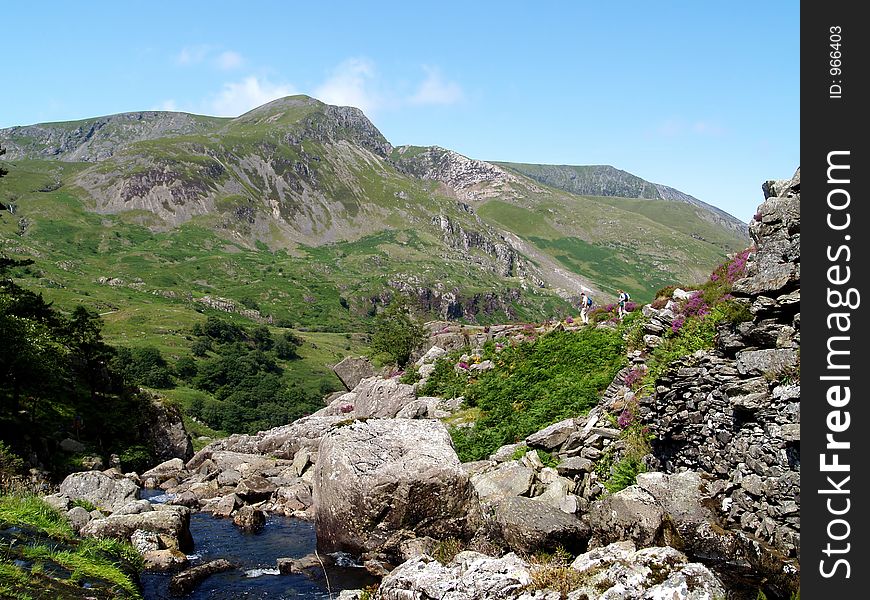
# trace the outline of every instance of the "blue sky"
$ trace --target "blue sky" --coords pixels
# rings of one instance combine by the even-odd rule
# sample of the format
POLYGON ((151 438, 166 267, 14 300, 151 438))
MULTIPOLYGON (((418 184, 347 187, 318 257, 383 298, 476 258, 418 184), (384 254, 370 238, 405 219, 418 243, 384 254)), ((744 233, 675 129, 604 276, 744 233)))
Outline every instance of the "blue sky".
POLYGON ((760 188, 765 179, 790 177, 799 164, 799 3, 795 1, 667 2, 452 2, 224 2, 31 2, 3 7, 4 22, 0 127, 82 118, 143 109, 165 109, 233 116, 283 94, 306 93, 331 103, 360 106, 392 144, 442 145, 474 158, 557 164, 609 164, 693 195, 748 222, 763 199, 760 188))

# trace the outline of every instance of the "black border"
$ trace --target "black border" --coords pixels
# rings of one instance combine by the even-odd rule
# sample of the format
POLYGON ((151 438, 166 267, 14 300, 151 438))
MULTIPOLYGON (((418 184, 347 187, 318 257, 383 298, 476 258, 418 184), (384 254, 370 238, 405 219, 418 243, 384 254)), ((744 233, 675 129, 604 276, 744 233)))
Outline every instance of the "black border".
MULTIPOLYGON (((805 2, 801 8, 801 240, 802 248, 801 407, 801 596, 804 600, 866 598, 870 592, 870 566, 866 561, 869 544, 867 523, 870 506, 865 478, 868 471, 870 429, 863 349, 868 346, 866 318, 870 296, 866 295, 868 216, 866 137, 869 133, 870 110, 864 74, 868 35, 867 24, 858 17, 859 2, 805 2), (849 336, 838 348, 850 350, 848 374, 852 400, 839 410, 849 411, 850 427, 835 438, 851 443, 848 450, 840 451, 839 462, 850 465, 847 495, 837 495, 835 508, 844 506, 848 496, 851 510, 840 518, 830 514, 825 501, 835 496, 819 492, 831 487, 827 480, 828 474, 841 483, 843 473, 822 473, 819 455, 832 450, 826 450, 827 416, 832 409, 825 396, 832 382, 819 379, 832 371, 827 368, 828 338, 833 335, 849 336), (849 551, 828 557, 823 552, 829 542, 827 526, 836 517, 849 521, 848 538, 830 545, 849 551), (830 307, 827 291, 852 287, 860 293, 861 301, 855 309, 830 307), (836 157, 839 164, 849 164, 849 184, 828 183, 828 156, 832 151, 849 151, 836 157), (849 207, 837 213, 828 208, 828 193, 837 188, 846 188, 850 198, 849 207), (841 73, 832 73, 831 27, 841 27, 841 73), (850 312, 850 330, 846 333, 828 329, 828 316, 835 312, 850 312), (841 277, 850 266, 850 282, 837 286, 828 281, 828 269, 839 263, 841 277), (829 212, 842 223, 847 210, 851 221, 847 230, 835 231, 826 223, 829 212), (848 245, 852 255, 847 263, 845 250, 837 261, 828 259, 829 245, 834 256, 841 245, 848 245), (849 561, 849 577, 842 563, 830 577, 822 576, 823 569, 830 573, 837 558, 849 561), (841 94, 831 93, 833 84, 841 85, 841 94)), ((846 532, 846 526, 839 522, 833 529, 835 536, 846 532)), ((836 193, 839 203, 846 197, 836 193)))

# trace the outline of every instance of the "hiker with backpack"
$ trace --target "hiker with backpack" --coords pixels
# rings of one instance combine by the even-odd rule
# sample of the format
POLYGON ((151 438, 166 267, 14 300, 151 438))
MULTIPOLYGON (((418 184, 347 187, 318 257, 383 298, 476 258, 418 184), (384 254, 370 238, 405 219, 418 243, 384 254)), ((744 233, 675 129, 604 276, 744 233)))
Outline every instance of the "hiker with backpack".
POLYGON ((592 298, 585 293, 586 292, 581 292, 580 301, 581 299, 581 320, 584 325, 589 323, 589 316, 588 316, 593 304, 592 298))
POLYGON ((621 320, 627 314, 626 305, 631 296, 628 293, 622 290, 618 290, 618 318, 621 320))

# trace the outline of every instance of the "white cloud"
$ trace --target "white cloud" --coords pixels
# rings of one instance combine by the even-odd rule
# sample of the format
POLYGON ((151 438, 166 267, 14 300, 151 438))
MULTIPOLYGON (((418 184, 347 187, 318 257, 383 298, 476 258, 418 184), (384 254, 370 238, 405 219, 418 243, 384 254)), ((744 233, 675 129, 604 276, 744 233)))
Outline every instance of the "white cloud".
POLYGON ((372 62, 362 58, 352 58, 343 62, 334 70, 329 78, 314 90, 314 96, 324 102, 331 104, 356 107, 367 113, 374 111, 384 105, 384 97, 372 89, 375 78, 375 70, 372 62))
POLYGON ((211 100, 210 105, 212 113, 218 116, 238 116, 252 109, 278 98, 298 93, 291 85, 284 83, 277 84, 254 76, 249 76, 240 81, 225 83, 222 90, 211 100))
POLYGON ((179 110, 178 106, 174 99, 168 99, 161 102, 155 110, 166 111, 172 111, 174 112, 179 110))
POLYGON ((719 136, 725 133, 725 128, 719 123, 712 121, 698 121, 693 124, 692 129, 693 132, 700 135, 719 136))
POLYGON ((175 57, 175 63, 180 66, 189 66, 201 63, 210 52, 210 46, 206 45, 198 45, 194 46, 185 46, 175 57))
POLYGON ((454 104, 462 100, 464 95, 460 85, 454 82, 445 80, 437 68, 425 66, 424 69, 427 73, 426 79, 421 83, 417 90, 408 100, 411 104, 418 105, 447 105, 454 104))
POLYGON ((240 67, 244 61, 242 57, 239 53, 232 51, 225 51, 220 53, 215 60, 217 66, 223 70, 231 70, 240 67))

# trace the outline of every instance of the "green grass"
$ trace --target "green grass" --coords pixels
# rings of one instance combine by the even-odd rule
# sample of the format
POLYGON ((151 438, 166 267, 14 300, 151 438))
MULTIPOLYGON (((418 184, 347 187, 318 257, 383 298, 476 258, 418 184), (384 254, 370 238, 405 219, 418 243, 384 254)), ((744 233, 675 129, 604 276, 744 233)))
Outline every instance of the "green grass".
POLYGON ((65 518, 39 498, 32 496, 10 496, 0 496, 0 530, 13 526, 19 528, 8 546, 0 556, 0 596, 7 598, 81 598, 81 582, 87 582, 102 590, 101 597, 141 599, 138 587, 138 572, 143 568, 142 559, 132 546, 115 540, 77 539, 65 518), (25 562, 16 565, 16 560, 25 562))
POLYGON ((480 410, 473 427, 455 427, 450 430, 461 461, 481 460, 503 445, 518 442, 530 434, 548 425, 563 419, 584 414, 597 403, 599 396, 625 361, 621 334, 614 330, 588 328, 578 332, 554 332, 532 341, 507 346, 498 353, 493 342, 486 345, 483 358, 493 360, 497 368, 475 375, 457 374, 453 367, 457 359, 453 354, 436 362, 436 369, 420 393, 425 395, 464 396, 466 404, 480 410))

